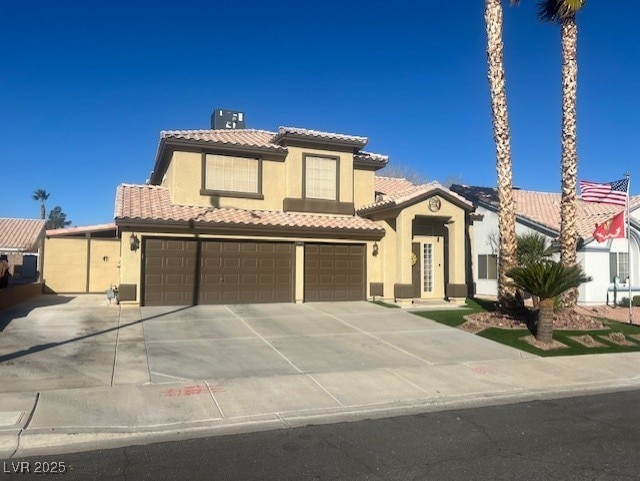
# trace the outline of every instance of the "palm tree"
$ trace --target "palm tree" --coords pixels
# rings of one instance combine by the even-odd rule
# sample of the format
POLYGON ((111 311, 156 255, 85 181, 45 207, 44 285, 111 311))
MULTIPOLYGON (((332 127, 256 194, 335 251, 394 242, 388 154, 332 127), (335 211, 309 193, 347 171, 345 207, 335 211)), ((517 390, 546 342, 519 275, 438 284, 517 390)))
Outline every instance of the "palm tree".
POLYGON ((517 235, 517 263, 521 266, 529 263, 548 258, 554 253, 554 249, 547 242, 545 236, 536 232, 517 235))
POLYGON ((559 262, 546 260, 538 260, 510 270, 507 275, 512 278, 516 286, 540 298, 540 304, 536 332, 536 340, 545 343, 551 343, 553 334, 553 310, 554 298, 571 289, 575 289, 583 283, 591 281, 591 277, 586 276, 580 267, 576 265, 568 267, 559 262))
MULTIPOLYGON (((548 244, 546 238, 542 234, 535 232, 517 235, 517 262, 518 266, 524 266, 528 264, 543 260, 548 260, 556 250, 548 244)), ((532 302, 535 309, 539 309, 539 297, 531 295, 532 302)), ((524 293, 520 290, 518 293, 520 297, 524 299, 524 293)))
POLYGON ((33 200, 40 201, 41 219, 46 219, 46 212, 45 201, 49 198, 50 194, 45 191, 47 190, 41 189, 36 189, 32 195, 33 200))
MULTIPOLYGON (((506 273, 515 266, 516 256, 515 203, 513 196, 512 179, 512 169, 510 143, 510 135, 507 106, 503 54, 504 47, 502 38, 503 24, 503 16, 501 0, 485 0, 485 18, 487 34, 488 77, 491 98, 493 127, 496 146, 497 185, 499 208, 498 212, 499 232, 498 301, 503 309, 513 307, 513 302, 515 291, 512 285, 508 281, 506 273)), ((519 2, 516 0, 510 0, 512 5, 519 2)))
MULTIPOLYGON (((561 201, 561 224, 560 235, 561 261, 564 266, 568 267, 576 265, 576 244, 577 240, 576 217, 577 201, 576 192, 578 159, 577 155, 576 114, 577 92, 577 26, 575 18, 576 14, 585 4, 585 0, 543 0, 538 3, 538 18, 543 21, 559 23, 561 27, 562 59, 562 131, 561 188, 562 192, 561 201)), ((564 307, 575 307, 577 300, 577 289, 571 289, 563 296, 562 303, 564 307)))

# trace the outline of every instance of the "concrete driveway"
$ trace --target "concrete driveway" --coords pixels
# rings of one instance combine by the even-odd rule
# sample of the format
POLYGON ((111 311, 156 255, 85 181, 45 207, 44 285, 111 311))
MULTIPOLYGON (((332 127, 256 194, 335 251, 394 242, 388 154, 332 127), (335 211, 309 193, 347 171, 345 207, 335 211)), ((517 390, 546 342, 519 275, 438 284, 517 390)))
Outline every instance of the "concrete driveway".
POLYGON ((67 296, 43 295, 0 312, 0 392, 38 391, 91 386, 110 386, 113 377, 116 341, 118 337, 119 308, 115 304, 110 305, 104 296, 67 296))
POLYGON ((521 358, 521 352, 411 314, 399 309, 389 309, 365 302, 276 304, 215 306, 198 306, 185 308, 159 307, 142 307, 142 315, 151 382, 158 383, 204 379, 226 380, 236 378, 356 371, 433 366, 474 361, 521 358))
POLYGON ((261 378, 305 374, 335 373, 458 364, 473 361, 521 358, 521 352, 439 324, 398 309, 389 309, 365 302, 172 307, 131 307, 110 305, 102 294, 76 296, 42 296, 0 313, 0 392, 29 392, 74 388, 104 387, 135 384, 140 385, 205 380, 223 381, 242 378, 261 378))

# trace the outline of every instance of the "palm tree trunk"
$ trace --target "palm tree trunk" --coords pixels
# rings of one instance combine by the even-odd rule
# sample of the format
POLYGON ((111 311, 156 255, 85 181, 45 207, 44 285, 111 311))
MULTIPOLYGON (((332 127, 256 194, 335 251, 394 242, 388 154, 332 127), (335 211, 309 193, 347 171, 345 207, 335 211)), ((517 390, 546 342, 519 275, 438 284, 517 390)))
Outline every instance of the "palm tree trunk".
POLYGON ((41 201, 40 211, 41 215, 41 219, 45 219, 46 217, 46 210, 45 206, 44 201, 41 201))
POLYGON ((536 333, 536 339, 540 342, 548 344, 552 342, 553 332, 553 299, 541 299, 538 313, 538 317, 536 333))
MULTIPOLYGON (((560 240, 561 248, 561 261, 564 266, 569 267, 576 264, 576 193, 578 158, 577 153, 576 105, 577 101, 577 26, 574 15, 562 20, 561 27, 562 55, 562 154, 561 169, 562 173, 561 222, 560 240)), ((578 292, 575 288, 567 291, 562 297, 562 307, 572 307, 576 305, 578 292)))
POLYGON ((503 308, 511 307, 515 292, 515 288, 511 285, 506 274, 515 264, 516 254, 515 205, 513 197, 512 180, 512 170, 510 144, 510 136, 506 95, 502 32, 503 20, 503 14, 500 0, 486 0, 485 9, 485 18, 488 41, 487 47, 488 63, 488 77, 491 97, 494 138, 496 144, 497 168, 497 185, 499 205, 498 216, 499 232, 498 301, 503 308))

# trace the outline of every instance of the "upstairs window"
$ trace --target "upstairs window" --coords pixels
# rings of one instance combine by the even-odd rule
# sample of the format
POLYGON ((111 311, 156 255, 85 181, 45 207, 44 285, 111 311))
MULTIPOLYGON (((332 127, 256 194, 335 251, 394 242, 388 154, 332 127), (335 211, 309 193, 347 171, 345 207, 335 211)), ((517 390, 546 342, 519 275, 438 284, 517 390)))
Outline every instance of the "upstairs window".
POLYGON ((205 159, 205 182, 204 189, 210 191, 221 191, 239 193, 260 194, 259 177, 259 159, 255 158, 227 156, 228 155, 206 154, 205 159))
POLYGON ((333 200, 337 200, 338 176, 337 170, 338 166, 338 158, 314 156, 309 155, 305 157, 305 197, 313 199, 333 200))

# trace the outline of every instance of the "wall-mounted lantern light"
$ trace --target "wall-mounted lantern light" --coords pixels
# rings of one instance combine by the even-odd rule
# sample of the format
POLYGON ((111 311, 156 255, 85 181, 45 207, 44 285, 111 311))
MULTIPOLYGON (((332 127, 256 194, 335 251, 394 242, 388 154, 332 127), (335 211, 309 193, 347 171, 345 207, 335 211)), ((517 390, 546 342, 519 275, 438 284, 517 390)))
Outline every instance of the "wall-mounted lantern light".
POLYGON ((372 247, 372 254, 373 256, 377 256, 379 252, 379 247, 377 243, 378 242, 374 242, 373 246, 372 247))
POLYGON ((139 248, 140 242, 138 237, 133 233, 132 233, 130 237, 130 247, 131 251, 137 251, 139 248))

